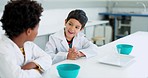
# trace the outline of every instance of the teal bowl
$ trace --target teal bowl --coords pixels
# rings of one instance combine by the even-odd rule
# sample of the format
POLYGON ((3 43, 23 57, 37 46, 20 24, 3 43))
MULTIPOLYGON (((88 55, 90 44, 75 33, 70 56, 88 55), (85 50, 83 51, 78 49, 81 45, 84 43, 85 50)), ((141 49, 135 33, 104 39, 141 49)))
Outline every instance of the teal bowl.
POLYGON ((131 52, 133 48, 133 46, 129 44, 118 44, 117 46, 116 44, 117 50, 120 54, 124 54, 129 55, 131 52))
POLYGON ((80 68, 80 66, 76 64, 61 64, 57 66, 58 73, 61 78, 76 78, 79 72, 80 68))

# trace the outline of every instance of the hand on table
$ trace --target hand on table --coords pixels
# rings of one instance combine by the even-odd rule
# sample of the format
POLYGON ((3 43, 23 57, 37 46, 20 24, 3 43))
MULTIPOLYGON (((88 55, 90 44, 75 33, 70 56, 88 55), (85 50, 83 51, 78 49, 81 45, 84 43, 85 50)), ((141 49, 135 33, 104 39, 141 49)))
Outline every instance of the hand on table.
POLYGON ((68 55, 67 54, 67 59, 74 60, 81 57, 85 56, 83 53, 78 51, 74 46, 73 48, 69 48, 68 55))

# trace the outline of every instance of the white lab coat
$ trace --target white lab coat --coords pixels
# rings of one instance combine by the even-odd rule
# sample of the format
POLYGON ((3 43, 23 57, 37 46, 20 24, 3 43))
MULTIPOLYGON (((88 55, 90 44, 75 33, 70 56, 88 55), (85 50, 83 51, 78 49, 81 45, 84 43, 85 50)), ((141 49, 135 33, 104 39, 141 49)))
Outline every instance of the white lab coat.
POLYGON ((28 70, 22 70, 21 67, 22 66, 27 63, 32 61, 40 65, 43 70, 45 71, 49 69, 51 67, 52 61, 51 57, 36 45, 32 42, 27 42, 24 44, 25 56, 25 63, 24 61, 24 57, 18 46, 6 36, 4 35, 3 34, 0 38, 0 78, 42 78, 42 76, 38 71, 34 69, 28 70))
MULTIPOLYGON (((49 36, 49 40, 46 45, 45 50, 47 53, 51 55, 53 60, 53 64, 54 64, 61 61, 65 60, 67 57, 68 52, 69 48, 69 46, 66 40, 64 33, 64 29, 63 29, 59 31, 54 34, 49 36)), ((77 35, 77 36, 74 37, 72 44, 72 46, 75 46, 77 50, 81 51, 82 52, 86 55, 86 58, 88 58, 96 55, 97 53, 97 46, 87 39, 83 33, 81 32, 80 31, 77 35)))

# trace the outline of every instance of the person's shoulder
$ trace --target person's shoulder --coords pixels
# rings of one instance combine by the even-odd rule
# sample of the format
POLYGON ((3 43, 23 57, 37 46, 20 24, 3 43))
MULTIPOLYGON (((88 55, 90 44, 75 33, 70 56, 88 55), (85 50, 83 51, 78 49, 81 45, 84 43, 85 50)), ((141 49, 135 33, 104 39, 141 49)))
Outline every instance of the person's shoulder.
POLYGON ((31 41, 28 41, 24 43, 24 47, 28 49, 35 49, 40 48, 38 45, 31 41))
POLYGON ((57 36, 55 35, 60 35, 64 33, 64 29, 62 29, 50 35, 57 36))
POLYGON ((50 35, 49 34, 49 38, 56 38, 60 39, 64 37, 65 37, 64 34, 64 29, 62 29, 58 31, 50 35))
POLYGON ((0 41, 0 54, 9 54, 11 52, 9 52, 12 48, 11 44, 12 45, 11 43, 8 39, 4 34, 1 34, 0 41))
POLYGON ((0 33, 0 43, 3 42, 2 39, 2 35, 0 33))
POLYGON ((0 34, 0 41, 2 38, 2 34, 0 34))
POLYGON ((36 44, 35 43, 31 41, 28 41, 23 44, 26 46, 35 46, 36 44))
POLYGON ((4 47, 9 45, 11 42, 11 41, 5 34, 1 34, 0 37, 0 48, 2 48, 2 45, 4 47))
POLYGON ((77 35, 77 37, 81 37, 79 38, 85 37, 85 34, 83 32, 79 32, 77 35))

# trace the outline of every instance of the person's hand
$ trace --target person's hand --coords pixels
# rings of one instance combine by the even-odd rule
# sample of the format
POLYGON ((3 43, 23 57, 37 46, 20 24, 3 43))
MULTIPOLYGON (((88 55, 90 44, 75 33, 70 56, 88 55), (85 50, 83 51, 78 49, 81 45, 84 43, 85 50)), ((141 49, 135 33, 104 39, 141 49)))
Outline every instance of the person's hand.
POLYGON ((84 55, 83 53, 79 51, 78 54, 79 59, 81 57, 85 57, 85 53, 84 55))
POLYGON ((27 70, 39 68, 38 67, 34 62, 30 62, 21 67, 21 69, 27 70))
POLYGON ((77 49, 74 47, 73 48, 69 48, 68 52, 67 59, 74 60, 78 58, 79 56, 77 49))
POLYGON ((30 62, 21 67, 21 69, 26 70, 34 69, 38 71, 40 73, 42 73, 42 71, 41 67, 33 62, 30 62))
POLYGON ((76 47, 73 47, 73 51, 76 52, 77 52, 77 58, 84 57, 85 55, 81 52, 76 49, 76 47))

